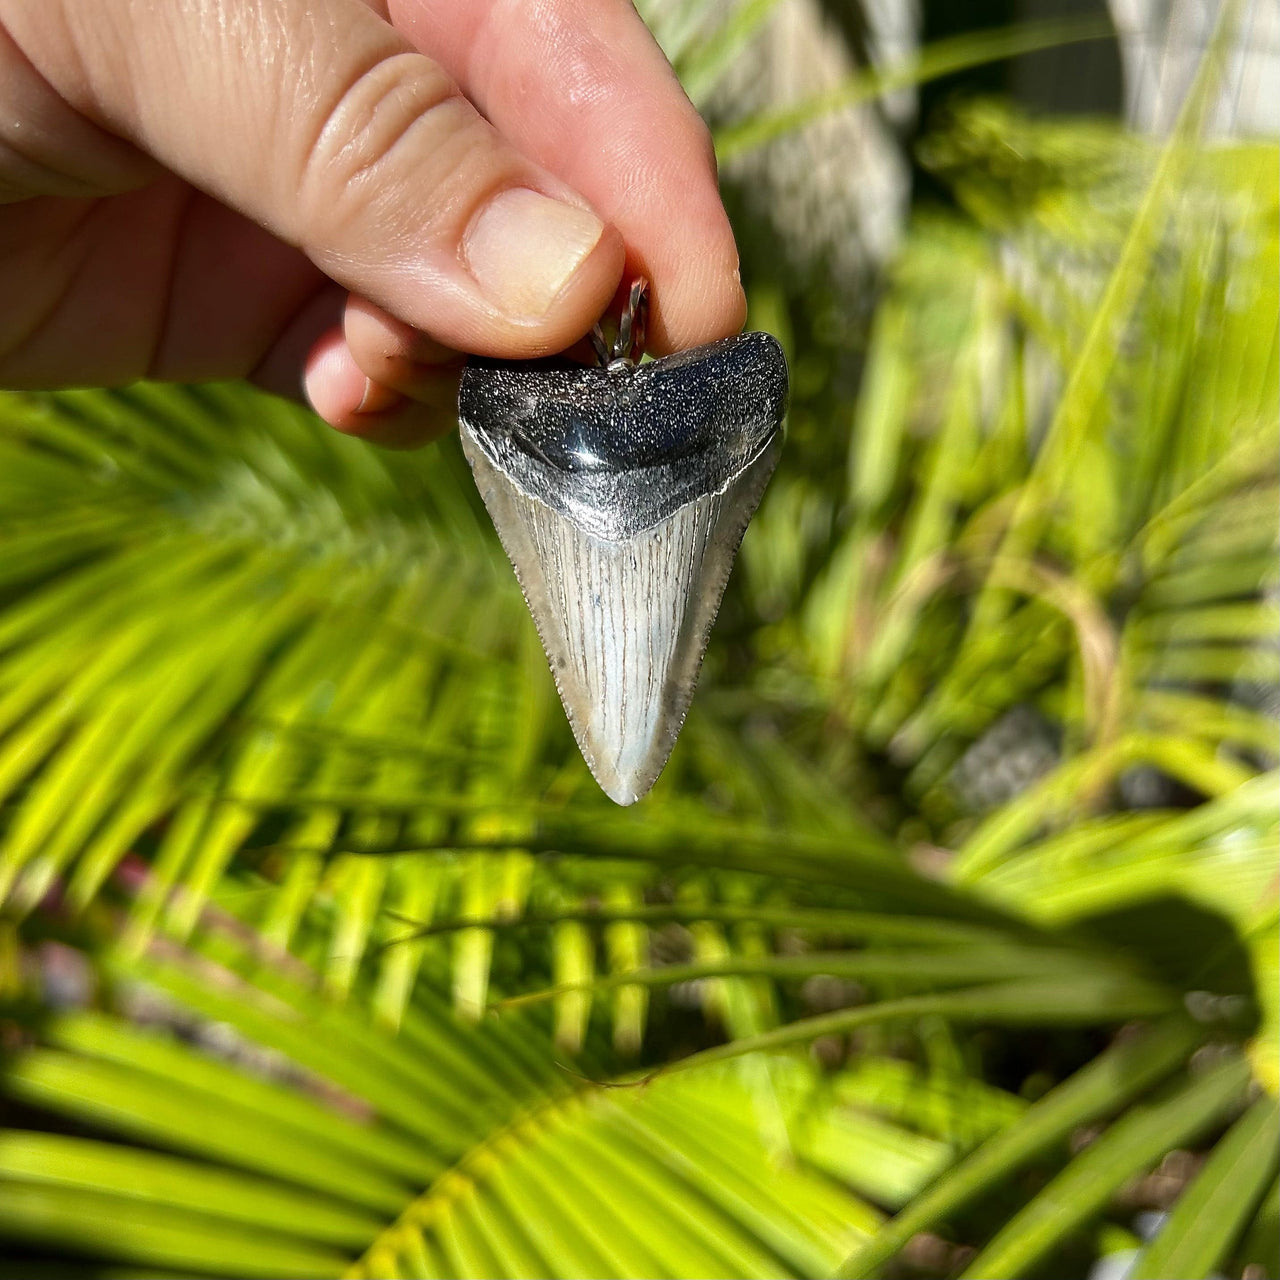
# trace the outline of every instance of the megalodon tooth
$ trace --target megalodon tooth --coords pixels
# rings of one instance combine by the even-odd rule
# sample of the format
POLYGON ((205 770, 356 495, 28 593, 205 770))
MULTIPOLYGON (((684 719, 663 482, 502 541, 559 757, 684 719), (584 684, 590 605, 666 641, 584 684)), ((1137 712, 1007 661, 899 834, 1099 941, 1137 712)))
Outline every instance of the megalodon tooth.
POLYGON ((628 358, 633 339, 629 312, 613 356, 596 368, 557 358, 524 362, 473 358, 463 372, 459 401, 460 436, 478 488, 520 582, 581 753, 602 789, 618 804, 629 805, 645 795, 665 765, 688 710, 709 636, 740 542, 778 459, 788 390, 787 365, 779 343, 767 333, 748 333, 643 364, 628 358))

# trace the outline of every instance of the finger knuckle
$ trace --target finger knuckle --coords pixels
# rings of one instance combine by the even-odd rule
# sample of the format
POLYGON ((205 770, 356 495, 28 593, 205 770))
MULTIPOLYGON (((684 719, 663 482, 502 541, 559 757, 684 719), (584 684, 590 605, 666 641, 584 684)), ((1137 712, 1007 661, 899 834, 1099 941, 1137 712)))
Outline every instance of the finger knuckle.
POLYGON ((415 181, 430 185, 435 170, 456 146, 456 135, 469 132, 475 115, 452 80, 430 61, 410 52, 390 55, 356 74, 322 115, 321 125, 304 149, 296 188, 307 226, 330 238, 355 217, 363 217, 388 196, 400 197, 403 176, 411 173, 415 181))

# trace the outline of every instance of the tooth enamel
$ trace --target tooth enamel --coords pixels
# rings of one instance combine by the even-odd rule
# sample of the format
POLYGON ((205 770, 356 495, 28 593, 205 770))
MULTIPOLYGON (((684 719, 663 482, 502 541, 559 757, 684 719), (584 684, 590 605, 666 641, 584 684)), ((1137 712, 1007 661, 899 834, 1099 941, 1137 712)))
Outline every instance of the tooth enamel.
POLYGON ((462 443, 480 492, 519 579, 581 752, 602 789, 619 804, 631 804, 648 791, 666 763, 690 703, 710 631, 740 542, 778 458, 787 379, 781 348, 765 334, 749 334, 638 367, 583 368, 558 362, 473 361, 464 373, 459 409, 462 443))
POLYGON ((515 570, 536 624, 580 751, 600 786, 617 804, 628 805, 647 794, 667 761, 691 701, 708 638, 740 542, 777 459, 777 438, 720 493, 697 498, 657 525, 621 542, 596 538, 521 490, 464 437, 464 446, 478 486, 515 570))

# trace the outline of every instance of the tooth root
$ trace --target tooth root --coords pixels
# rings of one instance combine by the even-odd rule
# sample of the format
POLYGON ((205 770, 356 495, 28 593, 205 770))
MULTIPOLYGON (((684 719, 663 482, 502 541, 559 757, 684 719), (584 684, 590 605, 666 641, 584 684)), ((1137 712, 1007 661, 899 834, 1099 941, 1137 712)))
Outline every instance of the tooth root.
POLYGON ((617 804, 628 805, 646 795, 666 763, 692 698, 707 641, 740 541, 776 462, 779 444, 775 439, 721 491, 694 499, 655 525, 621 541, 609 541, 591 535, 538 500, 527 495, 468 443, 467 451, 479 489, 514 568, 535 621, 578 746, 599 785, 617 804))

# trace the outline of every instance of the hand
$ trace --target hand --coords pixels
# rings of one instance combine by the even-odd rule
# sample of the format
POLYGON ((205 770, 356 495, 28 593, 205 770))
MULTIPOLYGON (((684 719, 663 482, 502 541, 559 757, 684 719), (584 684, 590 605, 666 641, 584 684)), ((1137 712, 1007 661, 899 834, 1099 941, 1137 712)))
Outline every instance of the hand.
POLYGON ((651 279, 650 349, 660 354, 738 331, 745 311, 732 234, 719 198, 708 134, 642 22, 623 0, 0 0, 0 387, 40 387, 244 376, 282 394, 305 394, 335 428, 390 444, 418 444, 452 425, 461 352, 526 358, 562 350, 584 335, 610 303, 625 271, 651 279))

